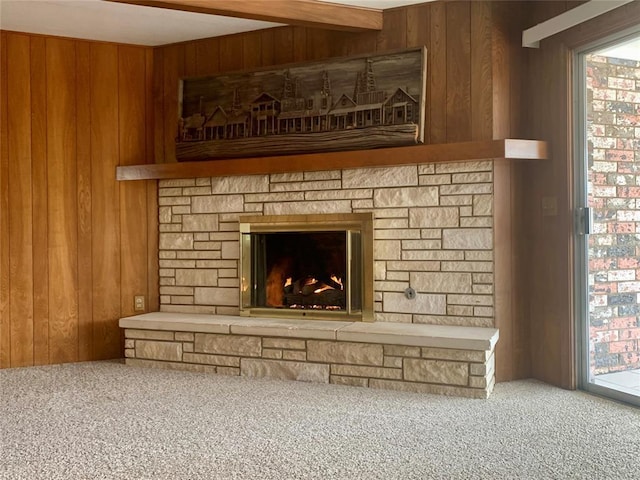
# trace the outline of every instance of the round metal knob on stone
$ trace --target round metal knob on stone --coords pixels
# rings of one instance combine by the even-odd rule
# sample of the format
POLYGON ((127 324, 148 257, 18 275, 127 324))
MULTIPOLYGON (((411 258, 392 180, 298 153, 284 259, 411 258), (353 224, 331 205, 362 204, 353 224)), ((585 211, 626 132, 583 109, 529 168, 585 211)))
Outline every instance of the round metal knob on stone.
POLYGON ((404 293, 406 298, 409 299, 413 299, 416 297, 416 293, 414 289, 410 287, 409 287, 405 289, 404 293))

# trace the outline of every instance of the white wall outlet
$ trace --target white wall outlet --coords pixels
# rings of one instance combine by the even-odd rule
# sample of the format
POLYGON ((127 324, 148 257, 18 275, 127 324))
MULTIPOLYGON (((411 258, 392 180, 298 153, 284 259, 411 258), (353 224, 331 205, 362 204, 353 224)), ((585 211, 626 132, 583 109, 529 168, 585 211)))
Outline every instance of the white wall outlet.
POLYGON ((139 296, 134 296, 134 311, 145 311, 145 297, 141 295, 137 295, 139 296))

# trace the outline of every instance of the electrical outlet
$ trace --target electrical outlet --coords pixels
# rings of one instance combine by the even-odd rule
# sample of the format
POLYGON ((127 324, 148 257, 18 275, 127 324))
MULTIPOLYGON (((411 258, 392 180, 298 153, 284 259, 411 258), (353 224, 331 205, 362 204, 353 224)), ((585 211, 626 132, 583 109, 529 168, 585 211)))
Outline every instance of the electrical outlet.
POLYGON ((134 311, 145 311, 145 297, 141 295, 137 296, 134 296, 134 311))

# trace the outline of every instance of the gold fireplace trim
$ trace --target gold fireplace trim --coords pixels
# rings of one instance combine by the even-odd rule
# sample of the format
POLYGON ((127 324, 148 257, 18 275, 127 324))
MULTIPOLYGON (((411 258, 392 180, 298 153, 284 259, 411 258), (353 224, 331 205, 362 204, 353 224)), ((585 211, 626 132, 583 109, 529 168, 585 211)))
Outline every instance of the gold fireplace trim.
MULTIPOLYGON (((241 282, 240 315, 247 316, 332 320, 374 322, 373 255, 373 212, 366 213, 337 214, 272 215, 260 216, 244 216, 240 218, 240 246, 241 282), (361 263, 362 267, 361 282, 362 306, 361 310, 352 310, 348 298, 346 311, 306 310, 295 310, 252 306, 251 291, 253 281, 251 277, 251 233, 316 232, 328 232, 331 231, 345 231, 360 232, 362 251, 361 263)), ((349 266, 353 260, 350 242, 347 241, 347 262, 349 266)), ((351 289, 347 289, 348 296, 351 289)))

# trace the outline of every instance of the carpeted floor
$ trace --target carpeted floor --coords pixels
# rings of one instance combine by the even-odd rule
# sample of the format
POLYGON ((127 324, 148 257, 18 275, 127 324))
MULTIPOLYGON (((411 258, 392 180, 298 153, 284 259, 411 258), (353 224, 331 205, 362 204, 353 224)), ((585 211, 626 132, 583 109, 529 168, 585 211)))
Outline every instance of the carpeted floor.
POLYGON ((640 410, 578 392, 564 391, 532 380, 498 384, 490 400, 474 400, 331 385, 299 383, 136 368, 114 361, 0 370, 0 479, 287 479, 633 479, 640 478, 640 410))

